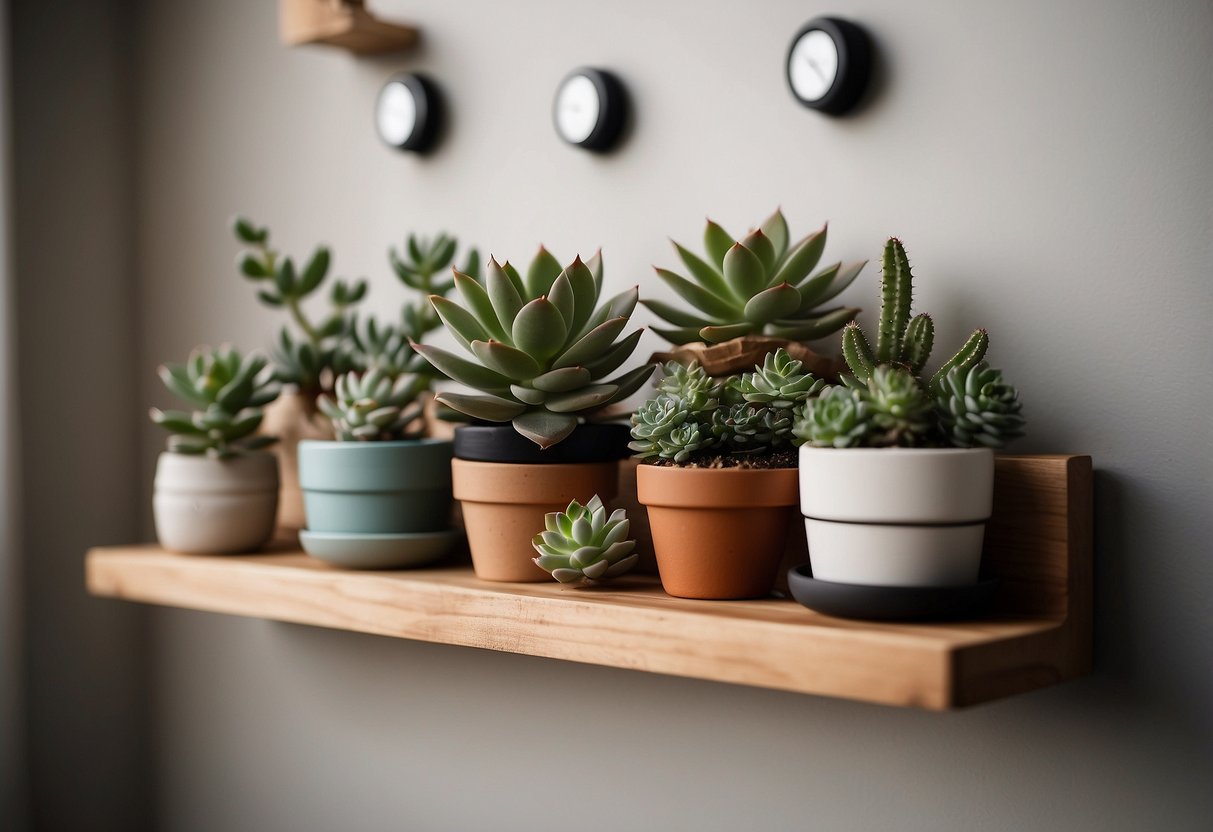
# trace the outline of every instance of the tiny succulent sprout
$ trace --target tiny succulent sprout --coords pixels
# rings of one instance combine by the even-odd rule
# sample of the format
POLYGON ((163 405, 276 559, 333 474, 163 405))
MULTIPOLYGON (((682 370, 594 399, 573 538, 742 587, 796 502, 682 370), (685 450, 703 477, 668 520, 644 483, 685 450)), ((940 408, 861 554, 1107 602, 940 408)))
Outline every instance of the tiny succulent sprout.
POLYGON ((791 358, 785 349, 781 348, 775 352, 767 354, 762 365, 753 372, 742 374, 737 382, 736 387, 745 401, 752 404, 767 405, 775 408, 788 409, 793 408, 819 393, 825 385, 824 380, 815 378, 811 373, 801 372, 803 362, 791 358))
POLYGON ((414 349, 448 378, 479 391, 479 395, 442 391, 436 401, 473 419, 512 424, 516 431, 545 449, 567 438, 588 414, 628 397, 646 383, 655 368, 650 364, 609 378, 633 354, 643 330, 621 337, 639 298, 636 286, 600 304, 602 262, 600 254, 583 263, 579 257, 565 268, 542 247, 523 276, 508 262, 489 261, 483 282, 468 274, 454 271, 454 280, 464 304, 436 295, 430 297, 437 314, 470 358, 431 345, 414 343, 414 349))
POLYGON ((392 441, 418 438, 422 432, 416 428, 423 408, 417 399, 425 384, 424 377, 408 374, 393 377, 381 369, 375 368, 362 374, 351 372, 339 376, 334 384, 334 396, 322 395, 317 400, 318 407, 332 422, 336 438, 341 441, 392 441))
POLYGON ((273 443, 276 438, 256 434, 263 417, 262 408, 278 396, 278 388, 273 382, 264 357, 255 353, 243 357, 231 346, 223 346, 217 350, 201 347, 194 350, 185 363, 161 365, 159 374, 167 389, 191 407, 193 411, 150 409, 151 420, 171 432, 167 445, 169 451, 186 454, 202 454, 221 459, 263 448, 273 443))
POLYGON ((656 274, 692 308, 691 312, 659 300, 644 300, 644 305, 672 326, 653 330, 676 345, 700 341, 716 343, 747 335, 765 335, 800 341, 819 339, 836 332, 860 310, 841 306, 823 307, 851 284, 867 261, 848 264, 836 263, 814 272, 823 254, 828 228, 824 227, 791 244, 783 212, 777 210, 758 227, 737 241, 717 223, 708 220, 704 234, 705 259, 674 242, 676 251, 690 278, 659 267, 656 274))
POLYGON ((1023 435, 1025 423, 1016 389, 1003 381, 1001 371, 991 368, 983 360, 966 371, 958 367, 951 370, 943 381, 942 390, 936 402, 938 416, 947 439, 952 444, 959 447, 972 447, 976 444, 999 449, 1009 440, 1023 435))
POLYGON ((596 494, 584 506, 573 499, 564 512, 549 512, 545 517, 545 530, 535 535, 531 544, 540 555, 533 559, 536 565, 548 572, 560 583, 576 583, 584 580, 601 581, 622 575, 635 566, 639 558, 634 540, 628 539, 630 524, 623 509, 617 509, 609 515, 600 498, 596 494))
POLYGON ((865 397, 857 391, 843 386, 833 386, 824 391, 819 397, 807 401, 799 412, 793 431, 802 442, 817 447, 848 448, 862 445, 873 427, 865 397))

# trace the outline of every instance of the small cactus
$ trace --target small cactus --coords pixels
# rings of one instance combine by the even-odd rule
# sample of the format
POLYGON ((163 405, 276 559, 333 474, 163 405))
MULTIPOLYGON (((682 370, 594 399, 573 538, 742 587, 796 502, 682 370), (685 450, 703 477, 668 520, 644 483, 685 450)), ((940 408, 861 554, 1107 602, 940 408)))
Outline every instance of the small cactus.
POLYGON ((1024 421, 1016 389, 1003 381, 1001 371, 990 368, 984 360, 966 371, 958 367, 949 372, 944 380, 942 391, 936 402, 937 414, 948 441, 959 447, 979 445, 996 448, 1002 447, 1006 442, 1023 434, 1024 421))
POLYGON ((622 575, 635 566, 639 559, 635 541, 628 539, 630 524, 623 509, 617 509, 608 516, 601 499, 596 494, 583 506, 574 499, 563 512, 548 513, 545 517, 545 530, 534 536, 532 543, 539 556, 533 559, 536 565, 548 572, 561 583, 574 583, 584 580, 601 581, 622 575))
POLYGON ((276 438, 254 434, 260 426, 263 416, 262 408, 276 398, 279 392, 265 358, 255 353, 243 357, 232 347, 224 346, 219 349, 196 348, 184 364, 167 364, 159 367, 159 375, 169 391, 196 409, 192 412, 151 408, 151 420, 171 432, 167 445, 169 451, 185 454, 203 454, 220 459, 260 449, 275 442, 276 438))
POLYGON ((318 407, 332 422, 336 438, 341 441, 392 441, 418 438, 422 432, 414 427, 422 413, 422 405, 416 400, 425 383, 424 377, 410 374, 394 377, 377 368, 362 374, 351 372, 338 377, 335 384, 334 396, 322 395, 317 400, 318 407))

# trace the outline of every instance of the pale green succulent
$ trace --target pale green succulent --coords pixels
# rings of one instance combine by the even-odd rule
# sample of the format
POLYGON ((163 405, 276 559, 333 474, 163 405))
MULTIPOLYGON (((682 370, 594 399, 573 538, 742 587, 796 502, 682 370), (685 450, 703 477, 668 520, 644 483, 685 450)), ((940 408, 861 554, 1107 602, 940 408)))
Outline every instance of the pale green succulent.
POLYGON ((351 328, 351 340, 359 371, 378 369, 393 377, 406 373, 418 375, 427 388, 434 373, 433 367, 413 350, 411 343, 417 336, 407 333, 405 328, 381 323, 372 316, 351 328))
POLYGON ((775 408, 790 409, 819 393, 825 385, 824 380, 817 379, 809 372, 801 372, 803 362, 791 358, 785 349, 781 348, 775 352, 767 354, 762 365, 753 372, 742 374, 735 385, 744 400, 750 404, 768 405, 775 408))
POLYGON ((708 376, 699 363, 685 365, 675 362, 667 362, 662 369, 663 374, 656 386, 658 390, 684 402, 689 411, 698 413, 713 410, 718 407, 725 392, 725 384, 719 380, 708 376))
POLYGON ((283 327, 274 351, 275 374, 278 381, 295 385, 307 393, 314 393, 327 388, 331 378, 353 366, 346 341, 353 319, 350 309, 364 299, 368 288, 365 280, 350 282, 336 279, 330 292, 330 311, 322 320, 314 320, 304 311, 303 302, 319 290, 327 278, 332 254, 326 246, 318 246, 301 268, 297 268, 292 258, 283 256, 269 245, 269 228, 255 226, 245 218, 237 217, 233 220, 233 231, 238 240, 249 247, 238 256, 238 268, 245 277, 264 286, 256 295, 266 305, 286 310, 303 337, 294 337, 283 327))
POLYGON ((869 444, 876 446, 911 446, 927 444, 935 427, 932 399, 915 376, 903 367, 884 365, 875 368, 869 380, 866 398, 869 413, 875 429, 869 438, 869 444))
POLYGON ((634 540, 629 540, 630 523, 623 509, 617 509, 608 516, 602 501, 596 494, 583 506, 574 499, 563 512, 548 513, 545 517, 545 530, 534 536, 532 543, 539 556, 532 560, 561 583, 574 583, 584 580, 601 581, 622 575, 635 566, 639 559, 634 540))
POLYGON ((817 397, 806 401, 798 411, 793 430, 794 434, 803 442, 818 447, 843 448, 861 446, 874 427, 865 397, 861 392, 842 386, 834 386, 825 390, 817 397))
POLYGON ((483 284, 465 273, 455 272, 454 280, 465 305, 434 295, 430 300, 448 330, 471 356, 471 360, 432 345, 414 344, 415 350, 449 378, 478 390, 482 395, 441 392, 437 401, 471 417, 491 422, 511 422, 517 431, 545 449, 561 441, 575 429, 585 415, 627 397, 640 388, 655 369, 649 365, 606 379, 632 355, 641 335, 640 329, 619 340, 639 299, 635 286, 599 305, 603 265, 599 254, 585 264, 578 258, 565 268, 542 247, 523 278, 512 265, 489 260, 483 284))
POLYGON ((224 346, 219 349, 196 348, 185 363, 161 365, 158 373, 168 390, 194 408, 193 412, 152 408, 149 413, 152 421, 170 431, 167 447, 172 452, 187 454, 205 454, 214 458, 227 458, 239 453, 257 450, 275 442, 277 438, 254 435, 262 422, 264 406, 275 399, 279 393, 265 358, 255 353, 243 357, 232 347, 224 346))
POLYGON ((684 399, 662 391, 654 398, 647 401, 633 414, 631 434, 634 440, 628 446, 641 459, 659 458, 681 464, 697 453, 715 445, 717 440, 706 425, 716 410, 697 411, 684 399))
POLYGON ((392 441, 417 438, 422 434, 419 420, 422 414, 422 406, 416 399, 425 386, 425 377, 409 374, 393 376, 381 369, 375 368, 361 374, 352 371, 336 378, 333 397, 322 395, 317 400, 318 407, 332 422, 336 438, 341 441, 392 441))
MULTIPOLYGON (((402 309, 401 331, 405 339, 421 341, 425 335, 441 327, 441 322, 429 300, 430 295, 447 296, 456 285, 448 270, 456 256, 458 245, 457 239, 443 232, 431 238, 409 234, 401 253, 394 248, 389 249, 389 260, 391 267, 403 284, 419 293, 415 302, 405 303, 402 309)), ((462 270, 476 279, 480 278, 479 253, 473 246, 467 253, 462 270)), ((420 366, 408 372, 433 372, 428 364, 419 361, 420 366)))
POLYGON ((1016 389, 1003 381, 1001 371, 989 367, 983 360, 967 370, 957 367, 950 371, 944 380, 941 392, 936 401, 938 418, 949 442, 958 447, 970 447, 977 445, 1000 448, 1009 440, 1023 435, 1025 422, 1016 389))
POLYGON ((740 403, 718 409, 713 415, 712 432, 721 444, 726 444, 734 453, 755 453, 778 449, 792 442, 793 412, 787 408, 740 403))
POLYGON ((758 228, 736 241, 716 223, 708 221, 704 235, 706 260, 674 242, 675 249, 689 273, 689 278, 658 267, 657 275, 693 308, 691 312, 661 301, 647 299, 642 303, 674 328, 652 328, 675 345, 698 341, 721 342, 745 335, 762 334, 800 341, 819 339, 837 331, 860 311, 852 307, 819 308, 842 292, 860 272, 867 261, 845 265, 837 263, 813 273, 823 253, 827 232, 826 226, 789 246, 789 229, 779 209, 758 228))

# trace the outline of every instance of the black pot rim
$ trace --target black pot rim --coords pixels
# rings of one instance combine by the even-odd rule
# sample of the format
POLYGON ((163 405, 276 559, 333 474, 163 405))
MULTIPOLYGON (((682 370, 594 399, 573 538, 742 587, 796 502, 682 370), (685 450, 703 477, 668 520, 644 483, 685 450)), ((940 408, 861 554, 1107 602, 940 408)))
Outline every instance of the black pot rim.
POLYGON ((624 423, 588 423, 580 425, 563 441, 547 449, 543 449, 519 433, 509 424, 476 424, 457 427, 454 432, 454 457, 469 461, 521 464, 567 464, 613 462, 627 458, 630 454, 627 444, 630 439, 630 428, 624 423))

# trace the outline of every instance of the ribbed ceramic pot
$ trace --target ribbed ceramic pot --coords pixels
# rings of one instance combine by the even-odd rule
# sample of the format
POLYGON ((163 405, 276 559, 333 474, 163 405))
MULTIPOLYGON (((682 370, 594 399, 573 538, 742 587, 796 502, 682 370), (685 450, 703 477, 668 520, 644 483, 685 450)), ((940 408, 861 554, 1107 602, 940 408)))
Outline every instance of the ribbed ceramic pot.
POLYGON ((454 495, 461 503, 466 533, 476 576, 489 581, 530 582, 551 581, 550 575, 532 562, 535 552, 531 544, 533 536, 544 529, 546 513, 564 510, 573 498, 583 503, 596 494, 605 502, 613 501, 618 491, 618 462, 547 464, 526 464, 483 462, 455 458, 452 463, 454 495))
POLYGON ((646 506, 660 578, 668 595, 698 599, 736 599, 764 597, 772 591, 797 505, 797 469, 711 469, 641 464, 636 470, 638 502, 646 506))
POLYGON ((836 449, 802 446, 800 453, 801 511, 805 517, 810 559, 814 579, 841 583, 886 586, 955 586, 977 582, 985 528, 992 509, 994 457, 990 449, 917 449, 883 448, 836 449))
POLYGON ((420 439, 385 442, 303 441, 299 443, 299 476, 304 498, 308 531, 321 533, 402 534, 442 531, 448 527, 450 514, 452 442, 444 440, 420 439))
POLYGON ((156 534, 162 546, 176 552, 224 554, 255 551, 268 542, 274 530, 278 499, 279 476, 277 457, 265 452, 243 454, 225 459, 213 459, 206 456, 164 452, 159 455, 154 483, 153 509, 156 534))

